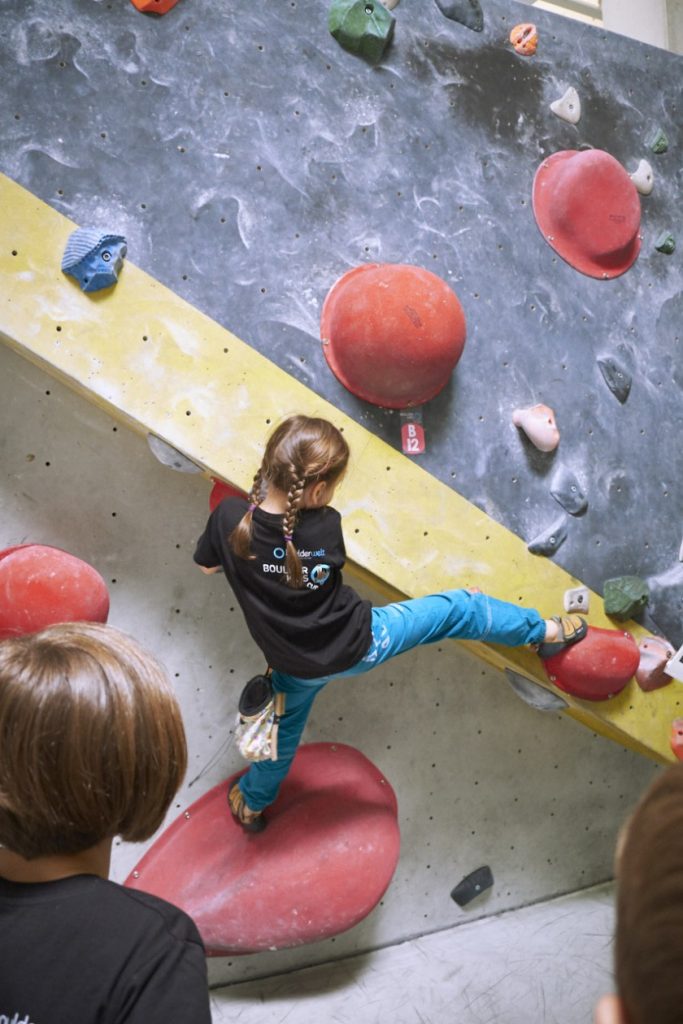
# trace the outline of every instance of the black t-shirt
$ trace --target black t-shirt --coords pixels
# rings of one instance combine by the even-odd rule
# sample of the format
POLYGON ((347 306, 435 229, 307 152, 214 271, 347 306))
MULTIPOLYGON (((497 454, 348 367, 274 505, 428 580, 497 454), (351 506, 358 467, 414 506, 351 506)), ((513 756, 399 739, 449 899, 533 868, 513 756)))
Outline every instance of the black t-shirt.
POLYGON ((0 877, 0 1019, 35 1024, 125 1024, 207 1024, 211 1022, 205 954, 197 928, 185 913, 159 898, 92 875, 79 875, 51 882, 30 884, 12 883, 0 877))
POLYGON ((213 511, 195 552, 194 561, 205 567, 222 566, 244 613, 249 631, 272 668, 301 678, 312 679, 342 671, 352 666, 366 654, 371 642, 371 605, 343 583, 341 570, 346 559, 339 512, 330 507, 300 510, 294 532, 294 541, 302 566, 304 585, 297 590, 286 585, 285 554, 281 515, 266 512, 259 508, 253 512, 252 551, 256 558, 246 560, 234 555, 228 541, 229 535, 248 509, 248 501, 239 497, 231 497, 222 501, 213 511))

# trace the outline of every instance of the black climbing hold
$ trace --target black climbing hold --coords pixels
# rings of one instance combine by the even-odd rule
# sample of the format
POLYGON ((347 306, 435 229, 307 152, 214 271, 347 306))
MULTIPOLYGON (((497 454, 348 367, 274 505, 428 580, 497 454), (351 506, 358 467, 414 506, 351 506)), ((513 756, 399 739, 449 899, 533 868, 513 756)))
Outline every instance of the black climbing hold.
POLYGON ((451 897, 459 906, 463 907, 480 895, 480 894, 493 886, 494 881, 490 866, 484 865, 464 877, 454 888, 451 892, 451 897))
POLYGON ((531 553, 549 556, 555 553, 567 537, 567 528, 566 519, 563 517, 541 534, 528 543, 527 548, 531 553))
POLYGON ((484 18, 482 9, 479 0, 436 0, 436 4, 443 15, 449 19, 456 21, 473 30, 479 32, 483 30, 484 18))
POLYGON ((586 509, 588 504, 587 499, 576 476, 565 467, 560 467, 554 477, 551 486, 551 494, 560 505, 568 512, 573 515, 581 515, 586 509))
POLYGON ((598 359, 598 364, 606 383, 610 390, 622 404, 627 400, 632 384, 632 378, 630 374, 620 362, 613 357, 609 356, 598 359))

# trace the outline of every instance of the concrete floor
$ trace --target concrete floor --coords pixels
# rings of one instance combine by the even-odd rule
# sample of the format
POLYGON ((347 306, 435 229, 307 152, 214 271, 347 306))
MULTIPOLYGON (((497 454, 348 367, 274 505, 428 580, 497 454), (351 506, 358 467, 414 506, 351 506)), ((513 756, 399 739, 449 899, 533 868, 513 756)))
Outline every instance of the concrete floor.
POLYGON ((611 968, 613 915, 613 886, 604 885, 502 915, 466 924, 366 954, 308 969, 231 986, 212 991, 213 1024, 319 1024, 320 1020, 337 1024, 589 1024, 598 996, 612 990, 611 968))

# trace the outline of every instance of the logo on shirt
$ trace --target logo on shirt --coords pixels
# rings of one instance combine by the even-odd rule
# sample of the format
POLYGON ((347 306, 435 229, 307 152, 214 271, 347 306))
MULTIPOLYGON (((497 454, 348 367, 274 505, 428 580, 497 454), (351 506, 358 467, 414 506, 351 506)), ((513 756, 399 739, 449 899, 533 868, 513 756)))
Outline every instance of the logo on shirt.
POLYGON ((311 581, 318 586, 322 586, 330 578, 330 565, 323 563, 319 563, 312 568, 310 575, 311 581))

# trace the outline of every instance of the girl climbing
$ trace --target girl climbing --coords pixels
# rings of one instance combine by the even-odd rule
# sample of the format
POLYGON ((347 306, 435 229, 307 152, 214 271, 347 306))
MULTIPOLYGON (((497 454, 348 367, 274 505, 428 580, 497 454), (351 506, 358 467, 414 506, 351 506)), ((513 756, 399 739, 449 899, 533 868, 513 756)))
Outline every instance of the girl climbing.
POLYGON ((248 498, 229 497, 214 509, 195 551, 194 560, 207 574, 223 570, 243 611, 249 631, 271 667, 273 690, 285 693, 285 712, 279 725, 277 761, 256 762, 231 788, 227 798, 234 818, 248 831, 261 831, 266 823, 261 812, 274 801, 293 760, 315 696, 332 679, 360 674, 416 646, 452 638, 487 641, 510 646, 533 644, 542 658, 584 638, 588 626, 579 615, 543 619, 535 609, 522 608, 464 588, 375 608, 341 580, 345 556, 340 514, 329 505, 349 462, 349 448, 341 432, 326 420, 297 415, 286 419, 271 435, 248 498))

